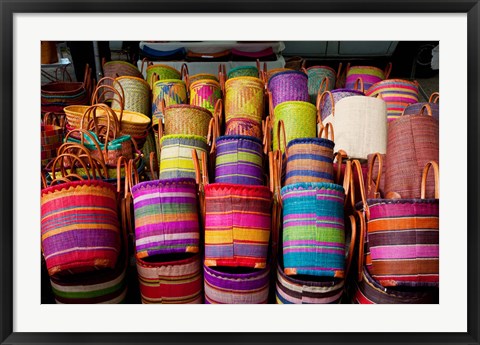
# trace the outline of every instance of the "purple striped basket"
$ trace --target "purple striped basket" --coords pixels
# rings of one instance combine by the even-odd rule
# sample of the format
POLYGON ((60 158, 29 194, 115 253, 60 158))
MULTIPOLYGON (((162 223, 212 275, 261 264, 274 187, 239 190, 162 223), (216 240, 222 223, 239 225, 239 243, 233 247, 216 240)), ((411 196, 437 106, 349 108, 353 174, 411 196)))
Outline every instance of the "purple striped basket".
POLYGON ((391 64, 388 64, 385 71, 377 67, 371 66, 357 66, 347 67, 347 71, 345 87, 348 89, 353 89, 356 82, 359 78, 363 80, 365 90, 368 90, 371 86, 388 78, 390 74, 392 66, 391 64))
POLYGON ((322 121, 332 114, 335 104, 340 100, 347 97, 356 96, 362 96, 366 95, 361 91, 352 89, 336 89, 331 91, 322 93, 320 98, 319 105, 319 113, 322 121))
POLYGON ((310 99, 308 89, 308 77, 304 72, 296 71, 285 71, 276 74, 269 79, 268 86, 269 92, 271 93, 273 109, 279 104, 288 101, 299 101, 310 102, 310 99))
POLYGON ((134 207, 136 244, 136 250, 138 258, 144 258, 160 254, 167 254, 191 252, 196 253, 199 249, 199 226, 197 204, 197 196, 195 180, 186 178, 177 178, 179 179, 159 180, 142 182, 132 187, 132 192, 134 207))
POLYGON ((204 280, 205 304, 266 304, 268 301, 269 291, 270 269, 268 266, 264 269, 256 270, 251 269, 247 270, 215 268, 204 266, 204 280))
POLYGON ((432 117, 438 120, 439 120, 439 105, 438 103, 426 102, 422 102, 420 103, 416 103, 408 105, 405 109, 403 113, 403 115, 417 115, 422 113, 422 109, 428 105, 430 108, 429 112, 430 112, 432 117))
POLYGON ((227 183, 247 185, 263 185, 264 181, 263 174, 263 147, 261 141, 257 138, 245 136, 223 136, 216 139, 216 156, 215 179, 215 183, 227 183))

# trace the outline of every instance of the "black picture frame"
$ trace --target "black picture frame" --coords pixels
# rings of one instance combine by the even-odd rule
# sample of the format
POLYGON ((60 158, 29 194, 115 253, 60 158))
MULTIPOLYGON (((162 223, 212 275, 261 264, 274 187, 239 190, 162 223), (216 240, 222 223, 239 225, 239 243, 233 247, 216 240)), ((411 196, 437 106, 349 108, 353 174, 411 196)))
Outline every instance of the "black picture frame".
POLYGON ((373 343, 420 344, 479 344, 479 250, 480 246, 478 232, 479 219, 478 204, 479 186, 478 181, 479 171, 478 167, 479 103, 479 26, 480 5, 478 0, 457 0, 389 1, 379 0, 357 1, 352 0, 248 1, 222 1, 218 0, 186 1, 107 1, 78 0, 68 1, 46 0, 35 1, 1 0, 1 69, 0 102, 2 109, 0 117, 2 164, 0 171, 0 194, 1 198, 0 215, 2 226, 0 233, 0 280, 0 339, 2 344, 52 344, 56 343, 93 344, 119 343, 124 344, 169 344, 234 343, 238 344, 295 343, 369 344, 373 343), (303 12, 338 13, 466 13, 468 17, 468 158, 467 166, 468 172, 468 288, 467 333, 461 333, 180 333, 13 333, 13 199, 13 181, 15 177, 13 169, 13 68, 13 14, 18 13, 58 13, 62 12, 79 13, 135 13, 144 12, 148 8, 149 12, 173 12, 184 13, 187 8, 191 13, 226 12, 248 13, 253 11, 261 13, 299 13, 303 12))

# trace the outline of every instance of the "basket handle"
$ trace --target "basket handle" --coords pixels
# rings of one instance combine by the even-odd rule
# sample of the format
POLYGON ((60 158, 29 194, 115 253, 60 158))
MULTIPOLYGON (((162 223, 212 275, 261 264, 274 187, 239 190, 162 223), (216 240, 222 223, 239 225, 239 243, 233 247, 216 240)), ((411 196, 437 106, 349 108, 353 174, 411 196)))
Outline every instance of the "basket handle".
POLYGON ((219 126, 221 126, 223 123, 223 101, 220 97, 216 102, 215 104, 214 113, 213 112, 214 117, 217 117, 218 125, 219 126))
MULTIPOLYGON (((98 119, 96 113, 97 109, 99 108, 103 109, 106 113, 107 127, 107 132, 105 136, 104 150, 105 158, 108 154, 108 149, 109 137, 111 128, 110 115, 111 109, 105 105, 101 104, 97 104, 87 108, 84 113, 81 120, 80 124, 80 128, 82 129, 86 128, 87 130, 91 128, 92 122, 95 129, 95 132, 100 140, 100 132, 98 124, 98 119), (84 127, 84 122, 87 118, 87 125, 88 126, 84 127), (90 114, 93 117, 90 121, 90 114)), ((113 132, 112 133, 113 139, 115 139, 118 133, 118 128, 115 121, 117 117, 113 116, 114 120, 113 132)), ((82 136, 82 146, 84 141, 82 136)))
POLYGON ((188 67, 186 63, 183 63, 181 67, 181 80, 184 80, 186 85, 187 90, 188 89, 190 84, 189 81, 189 71, 188 67))
POLYGON ((275 193, 277 197, 277 201, 281 208, 283 208, 283 202, 281 196, 281 190, 282 186, 281 181, 281 175, 283 164, 283 156, 280 150, 277 150, 273 152, 273 154, 274 164, 275 169, 274 170, 274 181, 275 193))
POLYGON ((285 154, 285 158, 288 159, 287 146, 287 142, 285 126, 283 120, 279 120, 277 124, 277 132, 278 148, 281 152, 282 144, 281 146, 282 142, 281 138, 283 135, 283 140, 284 144, 283 147, 283 151, 285 154))
POLYGON ((319 87, 319 91, 322 90, 327 91, 325 90, 329 90, 330 84, 330 78, 328 77, 324 77, 321 82, 319 87))
POLYGON ((343 65, 342 61, 341 63, 340 61, 337 69, 336 78, 338 80, 340 78, 342 70, 343 65))
POLYGON ((128 174, 126 174, 126 179, 128 175, 128 181, 130 189, 135 185, 139 183, 140 180, 137 168, 133 159, 130 159, 128 163, 128 174))
POLYGON ((120 196, 121 190, 121 168, 123 164, 125 170, 124 187, 124 198, 126 197, 128 192, 129 192, 128 179, 127 177, 128 173, 128 163, 127 159, 123 156, 120 156, 117 161, 117 192, 120 196))
POLYGON ((331 105, 332 112, 332 116, 334 116, 335 110, 335 103, 333 95, 329 90, 325 90, 320 94, 321 89, 319 88, 317 96, 316 109, 317 107, 317 123, 322 123, 322 114, 321 105, 323 102, 324 97, 328 96, 330 99, 332 106, 331 105), (318 98, 318 93, 320 95, 318 98))
POLYGON ((100 102, 100 98, 104 97, 105 93, 109 91, 114 93, 113 98, 103 100, 103 102, 112 101, 112 107, 114 101, 119 103, 120 109, 119 108, 120 114, 117 121, 121 124, 125 105, 125 97, 124 90, 121 84, 115 79, 108 77, 104 77, 99 80, 91 98, 91 104, 93 105, 100 102), (101 84, 107 80, 112 81, 112 85, 118 85, 120 91, 115 87, 105 84, 101 84), (106 89, 99 95, 98 94, 101 89, 106 89), (118 96, 118 101, 115 96, 118 96))
POLYGON ((351 189, 354 190, 354 171, 358 172, 357 173, 359 187, 363 206, 363 210, 368 220, 370 216, 368 205, 366 199, 365 189, 364 178, 361 166, 360 161, 356 159, 355 158, 352 162, 351 186, 351 189))
POLYGON ((377 176, 375 182, 375 188, 373 193, 373 197, 376 198, 380 198, 379 187, 382 174, 383 163, 383 159, 381 154, 377 152, 377 153, 374 154, 369 166, 367 177, 367 184, 368 182, 367 190, 367 194, 371 196, 371 191, 372 187, 371 183, 373 176, 373 168, 375 165, 376 160, 378 160, 378 171, 377 176))
POLYGON ((155 171, 154 167, 158 167, 158 163, 157 158, 155 152, 151 151, 153 152, 150 152, 149 162, 150 164, 150 172, 153 180, 157 180, 158 179, 156 174, 155 171))
MULTIPOLYGON (((342 187, 343 185, 345 198, 344 201, 344 205, 346 205, 349 195, 352 199, 352 192, 354 193, 354 191, 351 192, 353 188, 352 183, 351 183, 353 171, 352 170, 352 164, 350 160, 346 161, 346 167, 342 187)), ((354 195, 353 196, 354 199, 354 195)))
POLYGON ((153 62, 149 61, 145 56, 142 60, 142 62, 140 71, 143 75, 143 70, 145 63, 147 67, 153 65, 153 62))
POLYGON ((61 127, 60 124, 59 120, 56 114, 52 112, 48 112, 43 115, 43 125, 51 125, 59 127, 61 127))
POLYGON ((336 173, 335 182, 336 184, 340 184, 340 180, 343 161, 344 157, 346 160, 348 157, 347 153, 343 150, 339 150, 339 151, 334 153, 334 160, 336 157, 337 161, 337 169, 336 173))
POLYGON ((433 92, 430 96, 429 101, 427 102, 432 103, 433 103, 437 104, 439 101, 439 93, 437 92, 433 92))
POLYGON ((391 73, 392 69, 392 64, 390 61, 386 66, 384 72, 385 79, 388 79, 391 73))
POLYGON ((329 122, 325 125, 322 124, 322 125, 319 130, 318 134, 318 138, 321 138, 328 139, 330 132, 331 134, 331 138, 330 140, 334 142, 334 131, 332 123, 329 122), (323 135, 325 132, 325 137, 323 137, 323 135))
POLYGON ((219 134, 218 122, 215 116, 213 117, 212 117, 209 123, 207 137, 207 142, 211 147, 210 154, 214 155, 216 151, 216 139, 218 138, 219 134))
POLYGON ((263 119, 262 121, 263 139, 263 148, 264 154, 268 153, 271 147, 271 131, 272 129, 271 124, 271 120, 270 116, 267 116, 264 121, 263 119))
POLYGON ((433 161, 428 161, 430 162, 427 162, 423 170, 421 184, 421 199, 425 199, 426 197, 426 190, 427 178, 430 166, 431 167, 432 167, 434 172, 435 186, 435 192, 434 197, 435 199, 439 199, 439 167, 437 162, 433 161))
MULTIPOLYGON (((89 170, 87 166, 83 160, 79 156, 69 153, 64 153, 57 156, 54 161, 52 167, 52 176, 55 181, 56 177, 56 167, 59 162, 60 164, 60 170, 63 178, 74 177, 80 180, 84 180, 84 178, 79 175, 75 173, 75 162, 78 162, 86 172, 87 180, 89 181, 91 180, 89 170), (70 161, 70 171, 68 174, 65 167, 65 159, 68 157, 70 161)), ((95 174, 95 170, 93 168, 93 163, 92 165, 92 170, 95 174)), ((96 180, 96 175, 93 176, 96 180)))
POLYGON ((345 75, 348 76, 348 73, 351 67, 351 63, 349 62, 348 61, 345 71, 345 75))
POLYGON ((267 89, 267 94, 269 106, 269 114, 273 119, 274 114, 273 97, 271 91, 267 89))
MULTIPOLYGON (((108 178, 108 171, 104 159, 103 155, 100 155, 100 159, 97 159, 91 156, 91 152, 87 148, 81 144, 70 142, 66 142, 58 148, 58 155, 66 153, 70 153, 78 156, 81 158, 88 158, 89 162, 92 169, 97 169, 99 177, 108 178), (103 176, 100 170, 99 165, 103 170, 103 176), (77 152, 71 152, 76 148, 77 152)), ((98 148, 98 143, 96 143, 96 144, 98 148)), ((100 148, 98 152, 101 152, 100 148)))
POLYGON ((361 91, 363 93, 365 92, 363 79, 359 77, 360 78, 357 78, 354 84, 354 90, 361 91), (360 85, 360 90, 359 88, 360 85))
POLYGON ((360 225, 359 241, 358 256, 357 265, 358 263, 358 271, 357 282, 361 282, 363 278, 362 271, 363 273, 364 257, 364 242, 366 235, 366 223, 365 218, 362 212, 363 211, 355 211, 355 214, 358 216, 360 225))
POLYGON ((424 112, 426 109, 427 113, 426 115, 431 116, 432 116, 432 111, 431 107, 429 103, 424 103, 419 113, 419 115, 424 115, 424 112))
POLYGON ((356 223, 355 216, 353 215, 349 215, 349 217, 351 225, 351 235, 349 249, 347 255, 347 257, 345 263, 345 272, 344 276, 347 277, 349 273, 353 257, 355 247, 356 239, 356 231, 357 233, 356 227, 356 223))
POLYGON ((219 64, 218 69, 218 78, 220 83, 222 94, 225 94, 226 73, 226 68, 225 64, 219 64))

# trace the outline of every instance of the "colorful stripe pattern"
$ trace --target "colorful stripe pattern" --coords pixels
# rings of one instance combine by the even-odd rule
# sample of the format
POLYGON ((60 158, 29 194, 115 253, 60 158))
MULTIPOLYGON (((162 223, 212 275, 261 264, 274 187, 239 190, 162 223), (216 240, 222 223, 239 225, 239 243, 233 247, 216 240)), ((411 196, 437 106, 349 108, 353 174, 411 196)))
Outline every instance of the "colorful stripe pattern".
POLYGON ((191 257, 164 262, 148 262, 137 257, 137 268, 142 304, 200 304, 203 302, 202 285, 203 281, 202 277, 201 260, 199 253, 191 257))
POLYGON ((369 199, 370 218, 367 225, 368 244, 371 260, 371 276, 383 286, 438 286, 439 280, 439 199, 412 200, 398 199, 393 200, 377 199, 369 199))
POLYGON ((391 287, 387 288, 382 286, 371 277, 366 268, 363 268, 362 275, 362 280, 359 282, 354 282, 354 290, 352 298, 352 302, 355 304, 439 304, 439 292, 438 288, 422 288, 408 289, 404 288, 400 290, 391 287))
POLYGON ((328 82, 322 90, 320 90, 320 94, 327 90, 331 91, 335 88, 336 80, 336 73, 331 67, 325 66, 312 66, 307 69, 308 79, 308 91, 311 103, 316 104, 317 98, 322 81, 326 78, 328 79, 328 82))
POLYGON ((268 187, 215 183, 204 186, 206 207, 205 228, 205 266, 235 266, 257 268, 262 268, 266 267, 270 231, 271 213, 271 193, 268 187))
POLYGON ((45 125, 41 124, 41 163, 42 169, 53 159, 57 156, 57 149, 61 146, 63 142, 64 132, 63 128, 53 125, 45 125))
POLYGON ((185 82, 181 80, 177 80, 163 80, 155 82, 152 88, 152 124, 154 125, 159 123, 159 119, 163 122, 164 115, 161 110, 161 105, 162 101, 165 101, 165 105, 166 107, 177 104, 185 104, 187 101, 187 95, 185 82))
POLYGON ((158 74, 158 80, 176 79, 181 80, 181 72, 170 66, 161 64, 155 64, 148 66, 146 70, 146 80, 148 84, 148 85, 152 85, 152 82, 154 74, 158 74))
POLYGON ((268 267, 259 270, 237 271, 233 271, 226 272, 226 270, 204 266, 204 278, 205 304, 266 304, 268 301, 269 288, 270 268, 268 267))
POLYGON ((290 275, 302 274, 320 276, 343 278, 344 274, 345 254, 344 211, 344 191, 342 186, 331 183, 296 183, 282 188, 281 192, 283 203, 283 257, 285 269, 285 274, 290 275))
POLYGON ((161 150, 160 165, 160 180, 176 178, 191 178, 195 179, 195 169, 192 157, 192 149, 197 150, 197 155, 201 165, 201 152, 207 152, 207 142, 205 138, 199 136, 187 135, 169 135, 161 137, 160 141, 161 150))
POLYGON ((359 79, 363 79, 362 80, 364 84, 364 89, 367 90, 373 85, 384 80, 385 79, 385 75, 384 71, 376 67, 372 66, 354 66, 349 68, 347 72, 345 88, 350 89, 354 89, 355 82, 359 79))
POLYGON ((292 277, 285 275, 282 268, 279 264, 277 268, 276 291, 276 300, 277 304, 339 304, 342 298, 344 287, 344 279, 334 279, 326 281, 316 281, 312 279, 306 280, 292 277))
POLYGON ((116 264, 120 247, 119 224, 117 210, 116 193, 112 185, 101 181, 85 181, 81 180, 53 186, 43 189, 41 195, 41 234, 42 248, 48 271, 50 276, 69 269, 73 273, 95 270, 102 268, 113 268, 116 264))
POLYGON ((273 106, 274 108, 281 103, 291 101, 297 101, 308 102, 310 101, 308 89, 308 77, 305 73, 298 71, 286 71, 275 74, 268 82, 268 88, 271 93, 273 106))
POLYGON ((134 207, 135 225, 136 251, 139 258, 149 257, 154 255, 192 252, 196 253, 199 249, 199 230, 196 187, 195 179, 171 179, 142 182, 132 187, 132 192, 134 207))
POLYGON ((261 79, 253 77, 238 77, 236 78, 228 79, 225 84, 225 97, 224 101, 225 117, 226 122, 235 118, 244 118, 252 120, 261 125, 264 109, 264 84, 261 79))
POLYGON ((263 159, 262 144, 260 140, 253 137, 241 136, 224 136, 217 138, 216 149, 215 183, 227 183, 247 185, 263 185, 263 159))
POLYGON ((217 81, 209 79, 205 79, 203 80, 199 80, 190 84, 189 91, 190 89, 190 105, 202 107, 212 112, 214 111, 217 100, 222 99, 221 85, 217 81))
POLYGON ((327 182, 334 183, 333 164, 333 154, 334 142, 330 140, 321 138, 300 138, 290 141, 287 147, 288 155, 286 166, 285 185, 288 185, 301 182, 327 182))
POLYGON ((388 121, 392 121, 401 116, 405 108, 409 105, 418 102, 419 89, 416 83, 407 80, 397 79, 389 79, 377 83, 371 86, 366 92, 367 96, 375 97, 380 94, 387 105, 387 117, 388 121))

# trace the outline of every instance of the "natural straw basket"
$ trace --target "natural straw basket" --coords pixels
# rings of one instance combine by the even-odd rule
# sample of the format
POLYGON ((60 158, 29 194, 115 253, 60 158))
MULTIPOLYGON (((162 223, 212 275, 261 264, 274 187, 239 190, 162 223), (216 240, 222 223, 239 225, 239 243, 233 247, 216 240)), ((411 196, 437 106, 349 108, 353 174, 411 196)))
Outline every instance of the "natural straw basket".
POLYGON ((263 138, 262 128, 261 124, 255 121, 249 119, 239 118, 233 118, 228 121, 225 126, 225 135, 229 136, 230 135, 250 136, 259 139, 263 138))
POLYGON ((225 110, 225 116, 226 122, 234 118, 247 118, 260 124, 262 120, 264 112, 264 84, 261 79, 252 77, 238 77, 227 80, 225 84, 225 98, 224 102, 225 110))
POLYGON ((203 137, 207 137, 210 122, 213 116, 211 112, 205 108, 193 105, 185 105, 172 105, 164 109, 164 119, 165 123, 164 132, 167 135, 194 135, 203 137))
POLYGON ((202 107, 212 112, 214 111, 216 102, 220 99, 222 99, 222 93, 220 83, 214 80, 208 79, 204 79, 202 80, 198 80, 192 83, 190 83, 189 90, 190 105, 202 107))
POLYGON ((184 81, 173 79, 169 80, 161 80, 154 83, 152 89, 152 124, 155 125, 159 123, 159 118, 163 124, 164 115, 162 112, 162 102, 165 102, 165 106, 169 106, 179 104, 183 104, 187 103, 187 95, 186 84, 184 81))
MULTIPOLYGON (((114 83, 114 87, 119 91, 120 85, 124 93, 123 103, 123 109, 127 111, 131 111, 143 114, 150 117, 151 103, 150 99, 151 89, 147 82, 142 78, 126 76, 116 78, 117 83, 114 83)), ((114 99, 111 106, 114 109, 122 109, 121 101, 118 95, 114 95, 114 99)))

